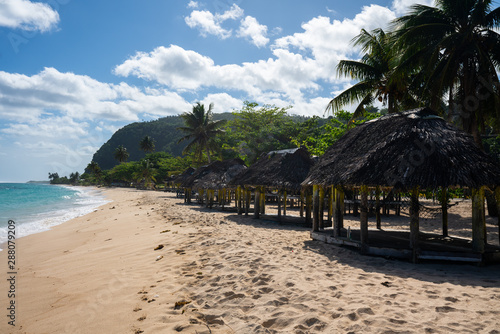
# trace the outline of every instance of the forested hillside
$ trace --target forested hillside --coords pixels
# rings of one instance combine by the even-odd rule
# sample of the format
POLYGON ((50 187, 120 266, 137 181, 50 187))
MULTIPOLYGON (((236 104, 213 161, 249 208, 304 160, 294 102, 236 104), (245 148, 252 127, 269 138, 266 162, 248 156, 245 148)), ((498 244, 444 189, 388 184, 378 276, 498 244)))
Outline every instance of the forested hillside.
MULTIPOLYGON (((184 125, 183 121, 180 116, 170 116, 153 121, 132 123, 116 131, 109 140, 98 149, 93 156, 93 161, 97 162, 102 169, 110 169, 119 163, 114 157, 114 151, 119 145, 123 145, 127 150, 130 155, 127 161, 137 161, 141 159, 145 156, 145 152, 140 149, 139 142, 146 136, 152 137, 155 141, 155 150, 167 152, 174 156, 181 156, 184 148, 188 143, 187 141, 177 145, 178 140, 184 135, 177 128, 184 125)), ((222 119, 230 120, 234 118, 233 114, 229 113, 213 114, 215 120, 222 119)))

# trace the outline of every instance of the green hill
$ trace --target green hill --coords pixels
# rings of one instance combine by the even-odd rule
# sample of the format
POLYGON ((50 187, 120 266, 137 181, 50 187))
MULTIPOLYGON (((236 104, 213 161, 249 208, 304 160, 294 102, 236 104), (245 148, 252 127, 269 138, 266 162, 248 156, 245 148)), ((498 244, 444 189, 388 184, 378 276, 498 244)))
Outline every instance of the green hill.
MULTIPOLYGON (((119 145, 123 145, 130 154, 128 161, 137 161, 144 157, 145 153, 140 149, 139 142, 147 135, 151 136, 155 141, 155 150, 167 152, 175 156, 181 156, 184 148, 187 144, 187 141, 177 145, 178 141, 184 134, 176 129, 184 125, 182 118, 179 116, 170 116, 153 121, 131 123, 116 131, 109 140, 98 149, 93 156, 93 161, 97 162, 102 169, 110 169, 119 163, 114 157, 114 151, 119 145)), ((235 117, 230 113, 213 114, 214 120, 224 119, 230 120, 235 117)))

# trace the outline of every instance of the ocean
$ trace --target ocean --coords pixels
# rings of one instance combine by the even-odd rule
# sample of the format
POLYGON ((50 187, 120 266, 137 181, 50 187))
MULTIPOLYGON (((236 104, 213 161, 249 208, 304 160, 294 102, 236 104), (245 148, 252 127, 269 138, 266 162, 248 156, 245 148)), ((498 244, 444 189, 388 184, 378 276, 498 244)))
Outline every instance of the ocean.
POLYGON ((108 202, 103 195, 100 190, 94 188, 53 185, 30 183, 0 183, 0 246, 7 241, 7 231, 8 221, 12 220, 16 222, 16 238, 48 230, 52 227, 74 218, 84 215, 91 212, 97 207, 108 202))

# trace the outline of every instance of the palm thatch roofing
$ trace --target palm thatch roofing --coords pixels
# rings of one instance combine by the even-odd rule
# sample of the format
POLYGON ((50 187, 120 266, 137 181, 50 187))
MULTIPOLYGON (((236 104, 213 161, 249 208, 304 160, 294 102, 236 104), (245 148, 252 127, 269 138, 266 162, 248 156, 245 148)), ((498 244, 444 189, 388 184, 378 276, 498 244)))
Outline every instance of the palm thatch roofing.
POLYGON ((314 163, 307 150, 303 148, 279 151, 274 151, 262 156, 258 161, 236 177, 231 182, 232 185, 236 185, 263 186, 277 188, 281 190, 287 189, 294 191, 300 190, 301 184, 305 179, 314 163))
POLYGON ((232 159, 223 161, 215 161, 208 165, 199 168, 188 178, 181 185, 186 188, 199 189, 218 189, 227 188, 229 181, 242 171, 247 168, 243 161, 237 157, 236 159, 232 159))
POLYGON ((175 184, 181 184, 185 182, 188 178, 192 176, 195 171, 196 170, 192 167, 189 167, 181 174, 175 177, 173 181, 174 181, 175 184))
POLYGON ((328 149, 315 166, 303 184, 354 186, 391 186, 401 190, 408 190, 417 186, 429 189, 458 186, 476 188, 482 186, 493 186, 500 185, 500 168, 491 157, 478 148, 471 136, 449 124, 429 108, 420 108, 404 112, 387 115, 360 125, 349 131, 328 149))

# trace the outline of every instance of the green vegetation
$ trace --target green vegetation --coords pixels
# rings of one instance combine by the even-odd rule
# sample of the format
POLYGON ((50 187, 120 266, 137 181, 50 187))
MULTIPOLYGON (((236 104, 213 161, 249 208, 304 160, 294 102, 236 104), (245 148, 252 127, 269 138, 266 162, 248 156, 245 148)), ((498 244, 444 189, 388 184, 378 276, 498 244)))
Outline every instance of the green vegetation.
POLYGON ((191 151, 194 151, 199 163, 202 162, 204 152, 205 153, 209 163, 211 162, 211 152, 215 152, 217 148, 215 137, 223 132, 220 128, 225 124, 225 120, 213 121, 213 104, 210 104, 209 108, 206 112, 203 104, 198 103, 193 107, 192 112, 182 114, 181 117, 184 121, 184 126, 177 128, 186 134, 185 136, 179 139, 178 143, 185 141, 192 141, 183 149, 183 154, 186 154, 191 151))

